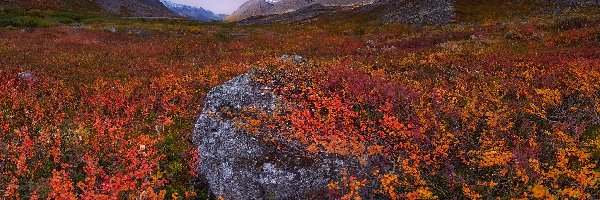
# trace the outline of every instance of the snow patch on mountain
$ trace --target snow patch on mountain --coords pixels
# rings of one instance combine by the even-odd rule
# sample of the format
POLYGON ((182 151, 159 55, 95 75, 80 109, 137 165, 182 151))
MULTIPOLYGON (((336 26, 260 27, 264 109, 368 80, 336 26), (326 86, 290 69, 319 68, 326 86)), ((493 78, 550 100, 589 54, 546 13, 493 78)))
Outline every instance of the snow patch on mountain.
POLYGON ((192 20, 205 21, 211 21, 215 20, 219 21, 222 20, 228 16, 224 14, 216 14, 211 11, 204 9, 205 8, 191 6, 177 3, 167 0, 161 0, 162 3, 174 13, 180 16, 188 18, 192 20))

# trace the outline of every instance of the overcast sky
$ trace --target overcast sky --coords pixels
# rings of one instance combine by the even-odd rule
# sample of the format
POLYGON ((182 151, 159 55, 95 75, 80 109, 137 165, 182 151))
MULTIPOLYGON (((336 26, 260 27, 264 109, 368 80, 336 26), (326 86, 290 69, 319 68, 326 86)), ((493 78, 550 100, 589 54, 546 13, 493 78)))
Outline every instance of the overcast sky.
POLYGON ((234 11, 245 2, 248 0, 170 0, 173 2, 183 4, 200 7, 204 8, 208 10, 212 11, 217 14, 230 14, 234 11))

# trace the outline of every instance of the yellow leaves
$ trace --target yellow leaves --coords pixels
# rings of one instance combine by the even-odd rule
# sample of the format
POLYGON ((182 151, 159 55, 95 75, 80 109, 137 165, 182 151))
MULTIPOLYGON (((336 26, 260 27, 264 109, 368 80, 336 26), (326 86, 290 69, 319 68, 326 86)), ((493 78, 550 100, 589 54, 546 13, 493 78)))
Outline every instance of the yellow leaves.
POLYGON ((497 185, 499 184, 493 181, 490 181, 488 184, 490 189, 492 189, 497 185))
POLYGON ((541 98, 542 106, 545 108, 549 106, 554 106, 558 105, 561 101, 562 99, 562 95, 559 90, 553 89, 535 89, 535 91, 542 99, 541 98))
POLYGON ((340 190, 341 188, 338 182, 331 182, 327 185, 330 190, 340 190))
POLYGON ((542 172, 540 168, 540 164, 539 160, 532 158, 531 158, 528 160, 530 168, 532 168, 536 173, 540 173, 542 172))
POLYGON ((555 199, 554 196, 551 195, 547 188, 539 183, 538 183, 531 189, 532 195, 532 197, 540 199, 555 199))
POLYGON ((396 199, 400 199, 401 195, 396 192, 396 188, 400 186, 399 180, 398 179, 398 175, 394 174, 385 174, 381 179, 380 177, 381 184, 379 192, 385 195, 394 200, 396 199))
POLYGON ((434 64, 438 62, 438 61, 443 59, 447 56, 442 52, 435 52, 437 53, 430 54, 423 59, 419 60, 419 64, 424 65, 430 64, 434 64))
POLYGON ((516 173, 515 171, 515 175, 516 177, 514 178, 520 178, 520 181, 527 183, 529 183, 530 178, 529 177, 527 173, 525 173, 527 172, 521 169, 522 168, 517 168, 516 173))
POLYGON ((512 128, 514 123, 511 120, 511 119, 510 115, 512 111, 511 112, 508 108, 504 108, 493 112, 491 111, 487 112, 485 115, 487 124, 492 127, 496 127, 500 129, 500 131, 509 131, 511 127, 512 128))
POLYGON ((511 152, 506 152, 498 150, 491 150, 483 152, 483 153, 480 158, 481 159, 479 162, 479 166, 484 167, 488 167, 496 165, 499 166, 503 166, 508 164, 513 155, 511 152))
POLYGON ((165 199, 166 194, 166 190, 160 190, 157 194, 155 191, 152 187, 147 187, 145 191, 142 194, 142 199, 146 199, 155 200, 165 199))
POLYGON ((534 147, 534 148, 538 146, 538 145, 535 140, 536 139, 530 138, 528 142, 528 143, 530 147, 534 147))
POLYGON ((428 187, 420 187, 415 191, 408 193, 406 196, 407 199, 438 199, 438 197, 434 195, 433 194, 428 187))
POLYGON ((197 193, 194 191, 186 191, 185 194, 186 199, 192 199, 197 196, 197 193))
POLYGON ((584 196, 580 191, 574 188, 569 187, 558 191, 559 194, 563 196, 566 196, 571 198, 580 199, 584 196))
POLYGON ((320 152, 318 148, 318 145, 315 143, 310 144, 307 148, 307 150, 309 153, 316 154, 320 152))
POLYGON ((464 195, 465 195, 471 199, 482 199, 482 195, 481 195, 475 191, 471 190, 468 186, 464 185, 463 184, 462 190, 464 195))
POLYGON ((538 99, 539 103, 532 103, 534 102, 529 103, 529 107, 525 110, 530 114, 535 115, 541 118, 546 119, 547 119, 546 113, 546 109, 550 108, 551 107, 558 106, 562 100, 562 95, 559 90, 545 89, 535 89, 536 94, 541 97, 538 99))
MULTIPOLYGON (((343 176, 342 181, 344 188, 348 189, 349 191, 340 198, 343 200, 361 200, 362 198, 360 195, 360 188, 365 186, 367 182, 367 179, 358 180, 356 177, 352 176, 348 177, 350 178, 343 176)), ((347 174, 343 172, 342 174, 347 174)))
POLYGON ((384 150, 383 151, 384 147, 385 146, 377 145, 372 145, 367 148, 367 155, 370 156, 376 155, 383 154, 384 150))

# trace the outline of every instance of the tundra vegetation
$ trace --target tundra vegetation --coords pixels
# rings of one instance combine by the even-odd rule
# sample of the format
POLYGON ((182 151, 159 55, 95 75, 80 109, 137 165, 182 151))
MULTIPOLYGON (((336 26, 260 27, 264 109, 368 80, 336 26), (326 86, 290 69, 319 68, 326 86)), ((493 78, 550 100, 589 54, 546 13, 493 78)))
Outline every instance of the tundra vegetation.
POLYGON ((532 4, 498 1, 458 4, 455 22, 445 25, 416 27, 392 23, 384 24, 362 21, 317 20, 308 24, 284 24, 253 26, 235 26, 230 24, 112 18, 94 14, 0 11, 0 178, 0 196, 7 199, 200 199, 213 198, 197 178, 197 153, 192 141, 193 126, 209 89, 250 70, 256 71, 262 83, 272 86, 285 104, 296 105, 265 118, 255 114, 239 121, 242 127, 271 127, 280 129, 286 138, 267 138, 276 144, 278 140, 293 140, 304 146, 309 157, 331 154, 363 161, 367 158, 379 161, 364 165, 373 173, 368 178, 346 172, 341 180, 329 183, 330 194, 343 199, 361 199, 361 190, 367 182, 378 182, 377 194, 388 199, 513 199, 600 199, 599 178, 600 138, 600 10, 585 7, 563 12, 538 12, 532 4), (305 64, 279 60, 282 54, 299 54, 309 59, 305 64), (384 171, 381 166, 395 166, 384 171))

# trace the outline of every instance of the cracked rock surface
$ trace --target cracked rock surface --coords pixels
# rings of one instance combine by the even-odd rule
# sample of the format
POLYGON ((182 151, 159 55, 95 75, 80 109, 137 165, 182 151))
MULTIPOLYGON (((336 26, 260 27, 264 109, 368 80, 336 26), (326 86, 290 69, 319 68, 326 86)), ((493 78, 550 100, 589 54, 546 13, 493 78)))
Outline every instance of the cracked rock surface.
POLYGON ((272 112, 277 103, 276 98, 269 92, 268 88, 259 84, 252 73, 247 73, 239 76, 230 81, 211 90, 205 99, 205 106, 195 126, 194 141, 199 151, 199 172, 213 193, 226 199, 300 199, 327 198, 323 196, 315 196, 325 191, 329 182, 337 179, 341 171, 348 167, 348 162, 339 159, 329 158, 312 159, 304 156, 306 152, 297 148, 276 148, 235 125, 233 117, 239 112, 247 108, 257 108, 266 112, 272 112))

